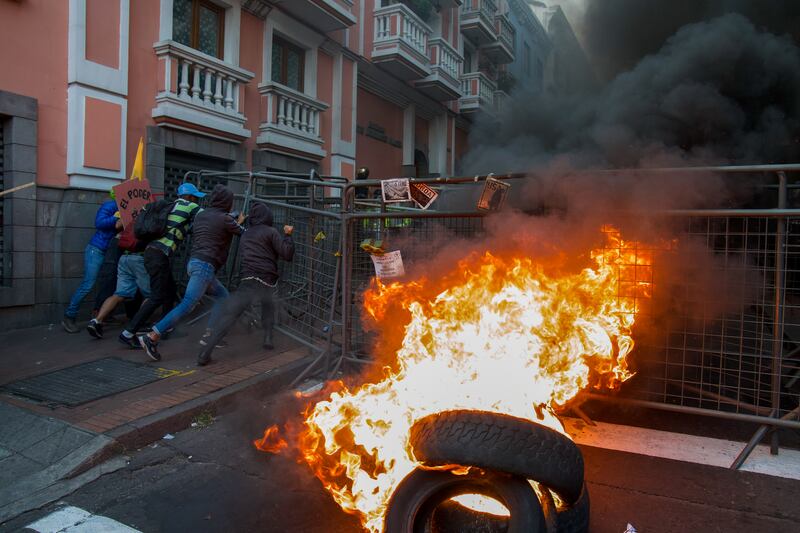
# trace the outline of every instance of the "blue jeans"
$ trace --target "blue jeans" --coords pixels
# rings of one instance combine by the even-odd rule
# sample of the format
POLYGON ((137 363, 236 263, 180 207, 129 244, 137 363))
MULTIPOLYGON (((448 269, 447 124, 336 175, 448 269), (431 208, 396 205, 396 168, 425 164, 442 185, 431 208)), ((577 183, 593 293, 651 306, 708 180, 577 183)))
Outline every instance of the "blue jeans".
POLYGON ((190 277, 184 296, 180 303, 164 317, 153 327, 153 331, 160 335, 172 327, 181 319, 191 312, 206 292, 216 300, 209 319, 209 326, 217 322, 221 307, 220 302, 229 295, 227 289, 216 279, 214 267, 209 263, 193 258, 187 263, 187 271, 190 277))
POLYGON ((92 289, 97 279, 99 272, 104 260, 105 252, 94 245, 88 244, 85 249, 84 256, 84 277, 79 287, 73 295, 65 312, 65 316, 74 319, 77 315, 81 301, 92 289))
POLYGON ((150 298, 150 279, 145 267, 143 255, 137 254, 125 254, 120 257, 118 265, 116 290, 114 294, 123 298, 130 299, 135 297, 137 290, 141 291, 144 298, 150 298))

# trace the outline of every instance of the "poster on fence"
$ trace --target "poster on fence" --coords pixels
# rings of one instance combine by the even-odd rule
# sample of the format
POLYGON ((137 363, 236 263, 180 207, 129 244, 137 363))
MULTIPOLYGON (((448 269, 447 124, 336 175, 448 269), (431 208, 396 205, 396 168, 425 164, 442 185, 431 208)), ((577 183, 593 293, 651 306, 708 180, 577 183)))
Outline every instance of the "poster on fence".
POLYGON ((411 196, 416 204, 423 210, 427 209, 436 199, 439 193, 435 190, 427 185, 422 183, 410 183, 410 190, 411 196))
POLYGON ((404 276, 405 274, 401 252, 398 250, 389 252, 382 255, 371 255, 371 256, 375 269, 376 276, 381 279, 390 279, 404 276))
POLYGON ((484 211, 496 211, 501 209, 507 195, 510 184, 506 182, 490 177, 488 177, 485 182, 483 191, 477 205, 477 209, 484 211))
POLYGON ((410 190, 409 181, 407 178, 399 178, 397 179, 388 179, 381 182, 382 195, 384 203, 393 203, 411 201, 412 199, 410 190))
POLYGON ((149 182, 146 178, 142 180, 127 180, 113 187, 118 208, 123 225, 126 229, 132 223, 141 208, 154 201, 149 182))

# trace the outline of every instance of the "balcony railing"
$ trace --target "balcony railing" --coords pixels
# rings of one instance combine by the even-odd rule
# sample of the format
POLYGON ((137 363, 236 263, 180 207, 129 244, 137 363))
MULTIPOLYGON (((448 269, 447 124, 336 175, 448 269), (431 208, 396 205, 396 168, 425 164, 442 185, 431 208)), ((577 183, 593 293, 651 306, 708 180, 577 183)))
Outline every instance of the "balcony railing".
POLYGON ((495 109, 498 115, 502 115, 508 110, 510 103, 510 97, 505 91, 501 90, 496 90, 494 93, 494 101, 495 109))
POLYGON ((266 121, 260 125, 260 134, 257 140, 257 144, 268 144, 296 150, 320 157, 326 154, 322 148, 324 141, 321 135, 320 124, 320 116, 329 106, 325 103, 303 93, 273 82, 259 86, 259 91, 261 95, 266 97, 266 121))
POLYGON ((465 15, 471 15, 477 12, 478 13, 484 16, 489 20, 493 20, 497 11, 497 6, 495 0, 466 0, 461 7, 462 18, 465 15))
POLYGON ((509 48, 513 55, 515 51, 515 35, 516 31, 506 14, 496 15, 495 21, 496 25, 496 31, 499 41, 509 48))
POLYGON ((188 124, 199 126, 203 130, 213 130, 220 132, 222 136, 249 137, 250 132, 244 128, 245 120, 241 98, 243 86, 253 79, 254 74, 248 71, 173 41, 162 41, 153 46, 163 69, 163 82, 160 86, 152 116, 159 122, 178 121, 184 127, 188 124))
POLYGON ((372 57, 373 62, 383 63, 386 68, 404 79, 412 79, 425 76, 430 72, 427 55, 428 47, 428 40, 432 32, 431 28, 404 4, 395 4, 377 9, 374 13, 374 35, 372 57))
POLYGON ((462 69, 463 59, 452 45, 443 38, 438 37, 429 40, 429 54, 431 66, 431 73, 428 77, 415 82, 415 86, 433 98, 442 101, 455 100, 461 96, 461 89, 460 74, 462 69))
POLYGON ((431 29, 409 8, 403 4, 396 4, 375 10, 375 44, 392 41, 398 38, 422 54, 426 53, 428 38, 431 34, 431 29))
POLYGON ((516 31, 505 13, 495 16, 494 23, 494 33, 496 38, 489 41, 480 48, 481 52, 492 61, 498 64, 506 64, 514 61, 515 53, 514 39, 516 31))
POLYGON ((478 44, 484 44, 496 39, 495 28, 495 16, 497 12, 497 7, 494 0, 465 0, 461 8, 461 29, 465 36, 478 44))
POLYGON ((494 113, 494 97, 497 89, 496 83, 489 78, 482 72, 474 72, 462 74, 462 91, 463 95, 460 100, 460 107, 463 112, 486 111, 494 113))
POLYGON ((455 80, 459 79, 462 64, 463 60, 456 50, 443 38, 430 39, 431 50, 435 50, 433 57, 432 65, 434 69, 439 69, 451 77, 455 80))

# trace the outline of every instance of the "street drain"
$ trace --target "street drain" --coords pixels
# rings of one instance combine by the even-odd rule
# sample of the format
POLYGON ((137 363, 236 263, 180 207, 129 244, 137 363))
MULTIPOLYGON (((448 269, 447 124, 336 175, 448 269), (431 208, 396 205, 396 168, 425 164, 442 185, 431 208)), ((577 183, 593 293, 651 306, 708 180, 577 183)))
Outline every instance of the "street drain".
POLYGON ((1 387, 3 393, 19 396, 55 405, 75 406, 141 386, 172 375, 171 371, 141 363, 110 357, 77 365, 52 372, 12 382, 1 387))

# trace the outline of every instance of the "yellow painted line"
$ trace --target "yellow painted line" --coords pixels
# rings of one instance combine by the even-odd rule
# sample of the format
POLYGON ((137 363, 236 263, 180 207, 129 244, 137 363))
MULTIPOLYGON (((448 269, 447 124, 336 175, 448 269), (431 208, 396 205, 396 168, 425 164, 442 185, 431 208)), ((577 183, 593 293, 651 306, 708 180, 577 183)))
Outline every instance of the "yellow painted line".
POLYGON ((182 377, 187 376, 193 374, 196 370, 183 371, 164 368, 157 368, 157 373, 160 379, 172 377, 182 377))

